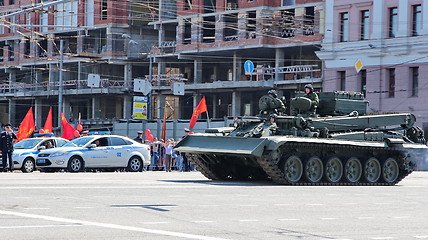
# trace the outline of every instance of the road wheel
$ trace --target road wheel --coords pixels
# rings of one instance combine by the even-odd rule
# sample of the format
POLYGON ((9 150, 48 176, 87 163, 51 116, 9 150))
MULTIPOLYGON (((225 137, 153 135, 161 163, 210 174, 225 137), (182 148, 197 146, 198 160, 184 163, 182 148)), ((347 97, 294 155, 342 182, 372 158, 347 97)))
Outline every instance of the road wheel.
POLYGON ((283 169, 284 175, 288 182, 294 183, 298 182, 301 178, 303 174, 303 165, 301 160, 298 156, 292 155, 285 160, 283 167, 283 169))
POLYGON ((331 183, 335 183, 339 182, 342 177, 343 173, 343 167, 341 161, 338 157, 331 157, 327 162, 325 168, 325 176, 327 181, 331 183))
POLYGON ((67 171, 68 170, 70 172, 79 172, 83 170, 84 168, 83 164, 83 160, 79 157, 78 156, 74 156, 72 157, 71 157, 68 163, 67 171))
POLYGON ((399 175, 399 167, 396 160, 393 158, 388 158, 384 163, 382 168, 382 172, 383 180, 387 183, 392 183, 396 181, 399 175))
POLYGON ((358 158, 354 157, 350 157, 345 164, 344 172, 344 176, 347 182, 353 183, 358 182, 362 174, 362 167, 361 163, 358 158))
POLYGON ((306 162, 305 169, 305 175, 307 180, 312 183, 315 183, 320 181, 323 175, 323 165, 321 160, 319 157, 313 156, 306 162))
POLYGON ((22 170, 22 172, 26 173, 30 173, 34 171, 35 169, 35 164, 34 160, 30 158, 25 158, 27 159, 24 159, 21 170, 22 170))
POLYGON ((143 164, 140 158, 135 156, 131 158, 128 163, 127 171, 134 172, 141 172, 143 168, 143 164))
POLYGON ((381 173, 381 166, 379 160, 373 157, 366 161, 364 169, 364 176, 366 181, 370 183, 374 183, 378 181, 380 177, 381 173))

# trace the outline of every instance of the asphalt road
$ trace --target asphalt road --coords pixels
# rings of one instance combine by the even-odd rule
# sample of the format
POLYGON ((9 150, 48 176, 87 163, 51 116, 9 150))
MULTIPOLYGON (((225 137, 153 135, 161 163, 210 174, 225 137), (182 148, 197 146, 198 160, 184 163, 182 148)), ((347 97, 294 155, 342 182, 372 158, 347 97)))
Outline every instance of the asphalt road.
POLYGON ((216 182, 205 179, 199 172, 183 173, 178 172, 108 173, 39 173, 25 174, 17 172, 14 173, 0 173, 0 240, 31 239, 118 239, 198 239, 209 240, 232 239, 365 239, 381 240, 388 239, 428 239, 428 172, 414 172, 396 186, 390 187, 303 187, 275 185, 270 183, 216 182))

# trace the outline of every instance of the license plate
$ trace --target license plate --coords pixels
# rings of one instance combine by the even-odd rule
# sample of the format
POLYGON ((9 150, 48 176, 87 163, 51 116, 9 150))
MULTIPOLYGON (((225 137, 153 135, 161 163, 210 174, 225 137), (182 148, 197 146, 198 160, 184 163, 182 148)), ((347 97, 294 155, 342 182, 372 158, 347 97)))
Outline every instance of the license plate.
POLYGON ((44 159, 39 159, 38 158, 37 163, 46 163, 46 160, 44 159))

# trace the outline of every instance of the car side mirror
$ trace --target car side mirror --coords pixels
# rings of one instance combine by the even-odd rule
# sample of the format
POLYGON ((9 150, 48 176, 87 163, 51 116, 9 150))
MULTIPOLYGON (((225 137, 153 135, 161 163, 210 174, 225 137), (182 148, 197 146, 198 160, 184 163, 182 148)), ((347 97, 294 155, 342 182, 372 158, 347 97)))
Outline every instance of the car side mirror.
POLYGON ((95 144, 91 144, 87 147, 90 148, 96 148, 98 146, 95 144))
POLYGON ((39 145, 38 150, 45 150, 46 148, 46 146, 40 146, 39 145))

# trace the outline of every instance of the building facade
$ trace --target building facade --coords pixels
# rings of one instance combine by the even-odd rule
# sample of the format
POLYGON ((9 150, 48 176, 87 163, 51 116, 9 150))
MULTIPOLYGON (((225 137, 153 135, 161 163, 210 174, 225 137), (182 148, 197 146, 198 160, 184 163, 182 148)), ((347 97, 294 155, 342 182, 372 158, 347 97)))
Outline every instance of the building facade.
MULTIPOLYGON (((179 0, 172 3, 175 7, 176 16, 160 17, 159 20, 151 23, 159 32, 159 47, 154 49, 158 74, 164 74, 170 71, 182 75, 184 86, 184 95, 172 95, 170 84, 174 84, 174 81, 155 88, 155 95, 159 96, 158 107, 163 105, 162 100, 179 102, 179 118, 189 119, 194 108, 202 96, 206 97, 210 117, 218 118, 258 114, 258 99, 272 88, 276 88, 280 96, 293 97, 296 90, 303 90, 304 84, 313 83, 318 90, 321 86, 321 63, 314 52, 319 50, 323 34, 323 1, 283 1, 277 0, 273 1, 221 0, 206 1, 200 0, 179 0), (244 64, 248 59, 254 66, 253 72, 246 72, 244 64)), ((171 11, 161 9, 169 4, 161 5, 160 15, 171 11)))
POLYGON ((324 91, 340 90, 364 92, 369 103, 368 111, 377 113, 394 112, 410 112, 416 115, 418 120, 417 124, 428 129, 428 109, 424 97, 428 92, 426 75, 428 75, 428 45, 424 44, 428 41, 428 2, 421 0, 377 0, 373 1, 359 0, 325 0, 325 7, 326 18, 325 23, 325 34, 321 50, 317 52, 317 56, 325 62, 323 87, 324 91), (358 61, 363 66, 359 72, 355 66, 358 61))
MULTIPOLYGON (((145 53, 149 53, 153 45, 157 43, 158 33, 148 23, 153 21, 158 14, 153 10, 159 1, 146 1, 145 5, 126 0, 84 0, 66 1, 56 0, 50 1, 17 0, 13 1, 0 1, 0 121, 18 125, 30 107, 34 108, 37 127, 41 127, 51 106, 56 117, 58 111, 58 103, 63 102, 60 108, 70 120, 77 119, 79 114, 86 124, 111 124, 115 119, 132 118, 132 97, 140 93, 133 93, 133 79, 145 77, 149 72, 149 61, 145 53), (99 85, 88 86, 88 74, 99 76, 99 85), (61 55, 61 41, 63 45, 63 50, 61 55)), ((58 125, 58 119, 54 117, 54 125, 58 125)))

